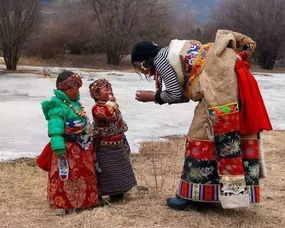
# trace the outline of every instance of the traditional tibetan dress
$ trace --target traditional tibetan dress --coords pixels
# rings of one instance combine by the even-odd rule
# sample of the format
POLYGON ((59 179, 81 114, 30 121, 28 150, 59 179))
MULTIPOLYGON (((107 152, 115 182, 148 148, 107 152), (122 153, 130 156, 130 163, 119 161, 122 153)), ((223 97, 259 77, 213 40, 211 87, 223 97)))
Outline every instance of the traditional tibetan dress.
POLYGON ((48 133, 52 141, 44 149, 47 153, 51 153, 51 162, 50 169, 48 173, 48 186, 47 190, 48 194, 48 199, 52 208, 70 209, 79 208, 84 208, 96 206, 98 197, 97 190, 97 185, 94 166, 94 154, 92 138, 88 120, 79 102, 79 96, 76 101, 71 101, 67 95, 60 90, 54 90, 55 96, 50 99, 52 100, 42 102, 42 107, 45 117, 48 122, 48 133), (56 152, 64 150, 65 152, 62 156, 66 159, 68 166, 68 170, 67 175, 63 176, 59 173, 59 157, 56 152))
POLYGON ((101 193, 101 195, 112 195, 125 192, 136 186, 136 180, 129 157, 130 149, 126 137, 124 133, 127 129, 127 125, 124 121, 116 103, 112 102, 103 103, 98 101, 92 109, 92 113, 94 121, 94 134, 96 149, 97 165, 99 185, 101 193))
POLYGON ((254 41, 248 37, 238 33, 219 29, 214 43, 204 45, 197 41, 183 41, 173 40, 170 44, 169 49, 168 60, 178 76, 186 96, 190 99, 197 102, 186 145, 185 160, 177 195, 185 199, 204 202, 220 202, 224 208, 235 208, 248 206, 249 202, 256 203, 260 201, 259 179, 264 168, 259 144, 259 133, 263 130, 272 130, 261 96, 252 96, 244 93, 241 100, 241 89, 252 79, 252 86, 248 86, 248 91, 260 92, 252 75, 248 79, 245 74, 250 74, 240 58, 236 54, 237 49, 247 44, 255 45, 254 41), (243 77, 244 83, 239 79, 243 77), (246 121, 254 126, 249 126, 246 121))

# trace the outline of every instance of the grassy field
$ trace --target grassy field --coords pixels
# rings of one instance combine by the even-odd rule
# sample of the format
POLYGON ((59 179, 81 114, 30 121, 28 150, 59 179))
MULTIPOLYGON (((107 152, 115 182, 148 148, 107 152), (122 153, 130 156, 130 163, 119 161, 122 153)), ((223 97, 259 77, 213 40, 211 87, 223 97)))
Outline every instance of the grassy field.
POLYGON ((275 131, 263 134, 268 172, 268 178, 261 180, 261 194, 262 202, 249 208, 237 210, 224 210, 220 208, 208 209, 201 211, 188 210, 180 212, 169 209, 165 205, 165 198, 174 196, 182 167, 185 141, 185 137, 172 137, 169 141, 144 143, 141 149, 141 153, 132 156, 132 160, 138 182, 140 187, 129 192, 124 202, 118 203, 70 214, 63 217, 57 217, 49 208, 46 198, 46 184, 47 174, 34 165, 34 160, 19 162, 0 163, 0 227, 99 227, 215 227, 285 227, 285 158, 284 154, 285 148, 285 132, 275 131))

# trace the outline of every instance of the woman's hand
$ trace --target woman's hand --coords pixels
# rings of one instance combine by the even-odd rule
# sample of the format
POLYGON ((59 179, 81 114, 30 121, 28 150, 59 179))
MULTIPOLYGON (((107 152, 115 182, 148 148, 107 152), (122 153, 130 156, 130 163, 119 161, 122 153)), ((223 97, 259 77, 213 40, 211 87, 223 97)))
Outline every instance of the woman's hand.
POLYGON ((136 92, 136 96, 135 99, 142 102, 147 102, 154 101, 155 97, 155 92, 151 91, 139 90, 136 92))

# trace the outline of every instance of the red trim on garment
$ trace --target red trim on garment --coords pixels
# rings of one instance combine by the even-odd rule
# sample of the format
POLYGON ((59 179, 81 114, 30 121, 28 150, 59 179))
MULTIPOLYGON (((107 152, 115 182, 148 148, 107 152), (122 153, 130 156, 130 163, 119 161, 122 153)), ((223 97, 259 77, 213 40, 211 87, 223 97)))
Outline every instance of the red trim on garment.
POLYGON ((198 201, 217 202, 219 199, 219 184, 211 185, 190 183, 183 180, 181 180, 180 183, 177 193, 180 197, 187 199, 198 201))
POLYGON ((185 182, 181 182, 181 185, 180 192, 182 196, 187 196, 189 191, 189 184, 185 182))
POLYGON ((100 140, 102 141, 111 142, 115 142, 122 141, 124 136, 124 134, 118 134, 120 135, 105 137, 101 137, 100 140))

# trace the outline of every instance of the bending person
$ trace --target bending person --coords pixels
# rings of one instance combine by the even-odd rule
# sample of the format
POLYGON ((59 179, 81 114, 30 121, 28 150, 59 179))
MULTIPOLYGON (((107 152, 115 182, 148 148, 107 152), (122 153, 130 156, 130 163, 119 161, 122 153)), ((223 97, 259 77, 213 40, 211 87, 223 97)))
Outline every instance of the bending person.
POLYGON ((255 42, 245 35, 227 30, 217 30, 215 43, 202 44, 198 41, 192 40, 188 41, 172 40, 168 47, 162 48, 150 42, 145 41, 137 43, 133 48, 131 61, 137 71, 155 79, 157 92, 140 90, 136 92, 136 100, 143 102, 153 101, 158 104, 186 102, 191 99, 197 103, 187 139, 184 165, 179 186, 175 197, 167 199, 167 205, 174 209, 182 210, 189 206, 206 206, 206 203, 221 203, 223 208, 232 208, 247 207, 250 202, 260 202, 259 179, 264 172, 264 164, 259 148, 259 135, 262 130, 268 130, 272 129, 257 83, 248 70, 249 65, 246 59, 255 49, 255 42), (162 90, 162 81, 166 87, 162 90))

